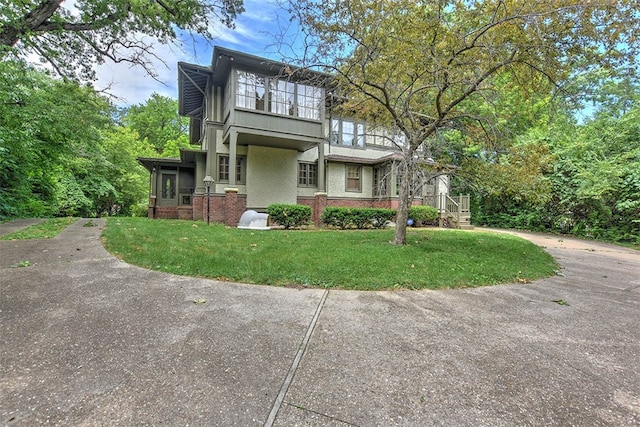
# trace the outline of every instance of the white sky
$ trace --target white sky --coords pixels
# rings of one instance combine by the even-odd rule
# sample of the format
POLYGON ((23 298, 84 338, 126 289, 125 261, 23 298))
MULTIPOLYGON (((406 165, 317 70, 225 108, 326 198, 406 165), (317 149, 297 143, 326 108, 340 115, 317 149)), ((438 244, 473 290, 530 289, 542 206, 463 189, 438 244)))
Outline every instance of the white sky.
POLYGON ((235 29, 229 29, 220 24, 211 31, 215 38, 207 41, 198 36, 194 39, 186 33, 180 46, 168 46, 157 43, 155 47, 155 54, 167 64, 154 60, 154 66, 159 82, 146 74, 145 70, 139 67, 132 67, 128 64, 107 62, 97 68, 98 80, 93 84, 98 91, 108 87, 108 92, 117 97, 115 101, 117 105, 130 105, 144 103, 154 91, 166 97, 177 98, 177 62, 182 61, 206 66, 210 65, 213 46, 218 45, 231 49, 279 60, 283 58, 276 51, 274 34, 279 31, 279 23, 287 23, 288 19, 282 16, 285 12, 278 9, 271 0, 244 0, 246 11, 237 18, 235 29))

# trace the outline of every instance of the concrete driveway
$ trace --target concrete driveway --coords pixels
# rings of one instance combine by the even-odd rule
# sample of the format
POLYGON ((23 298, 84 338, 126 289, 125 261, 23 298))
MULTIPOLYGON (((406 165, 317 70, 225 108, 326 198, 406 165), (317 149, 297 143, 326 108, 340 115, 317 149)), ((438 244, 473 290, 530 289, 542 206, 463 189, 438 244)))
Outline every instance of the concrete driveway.
POLYGON ((517 425, 640 426, 640 253, 612 246, 548 236, 518 233, 545 247, 562 264, 562 275, 528 284, 509 284, 484 288, 435 291, 357 292, 276 288, 174 276, 130 266, 109 255, 98 241, 104 222, 96 219, 97 227, 83 227, 87 220, 80 220, 52 240, 0 241, 0 424, 9 426, 56 425, 197 425, 354 426, 427 425, 512 426, 517 425))

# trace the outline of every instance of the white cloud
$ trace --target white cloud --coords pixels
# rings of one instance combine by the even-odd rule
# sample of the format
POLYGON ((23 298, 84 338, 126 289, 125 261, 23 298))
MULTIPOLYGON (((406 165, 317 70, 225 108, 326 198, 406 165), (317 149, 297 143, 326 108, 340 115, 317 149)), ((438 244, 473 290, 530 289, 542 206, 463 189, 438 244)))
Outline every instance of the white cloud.
POLYGON ((116 103, 120 105, 128 105, 144 103, 153 92, 173 98, 177 98, 177 62, 182 61, 209 66, 214 45, 220 45, 228 48, 253 54, 267 56, 273 51, 274 38, 268 35, 277 32, 278 13, 282 13, 274 3, 257 0, 245 0, 245 12, 238 17, 235 29, 229 29, 220 24, 210 31, 216 38, 207 41, 198 35, 183 34, 181 38, 181 46, 169 46, 156 43, 153 51, 163 61, 155 60, 151 61, 159 81, 154 80, 141 68, 122 63, 115 64, 110 62, 97 67, 98 80, 94 85, 99 90, 109 87, 108 92, 117 97, 116 103))

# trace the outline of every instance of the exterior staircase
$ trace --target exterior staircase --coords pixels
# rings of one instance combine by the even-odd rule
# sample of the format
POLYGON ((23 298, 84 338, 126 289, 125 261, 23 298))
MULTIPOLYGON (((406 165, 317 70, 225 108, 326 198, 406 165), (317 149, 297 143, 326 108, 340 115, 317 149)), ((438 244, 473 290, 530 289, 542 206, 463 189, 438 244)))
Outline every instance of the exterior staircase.
POLYGON ((440 227, 448 226, 448 227, 460 229, 474 229, 471 224, 470 201, 470 195, 461 195, 452 197, 447 194, 441 194, 432 198, 429 204, 439 210, 439 223, 440 227))

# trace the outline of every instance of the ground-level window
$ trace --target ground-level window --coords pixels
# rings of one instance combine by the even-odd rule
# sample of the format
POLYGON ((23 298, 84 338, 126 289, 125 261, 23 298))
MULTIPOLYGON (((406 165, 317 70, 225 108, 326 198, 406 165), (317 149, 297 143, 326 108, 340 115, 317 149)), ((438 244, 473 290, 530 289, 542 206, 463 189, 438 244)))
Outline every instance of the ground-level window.
POLYGON ((361 192, 361 174, 362 168, 358 165, 346 165, 346 191, 353 192, 361 192))
POLYGON ((317 163, 309 163, 301 162, 297 165, 299 166, 298 171, 298 186, 303 187, 317 187, 317 163))
POLYGON ((390 173, 390 167, 386 166, 375 166, 373 169, 373 196, 377 197, 388 196, 388 185, 390 173))
MULTIPOLYGON (((229 155, 220 155, 218 158, 218 182, 229 182, 230 165, 229 164, 229 155)), ((236 156, 236 183, 241 184, 245 183, 246 169, 246 156, 236 156)))

